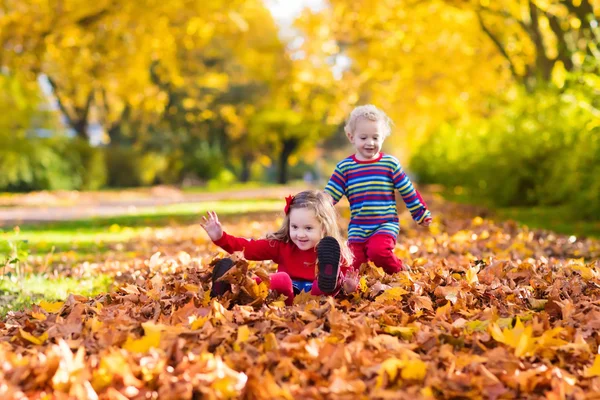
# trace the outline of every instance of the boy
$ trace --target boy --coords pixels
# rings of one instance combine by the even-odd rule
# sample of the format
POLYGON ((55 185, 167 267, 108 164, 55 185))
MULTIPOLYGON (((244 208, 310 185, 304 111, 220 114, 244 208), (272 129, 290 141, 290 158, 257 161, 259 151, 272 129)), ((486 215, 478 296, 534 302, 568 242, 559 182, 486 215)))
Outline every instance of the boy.
POLYGON ((369 260, 389 274, 405 270, 403 263, 393 253, 399 231, 399 225, 395 197, 395 190, 399 191, 413 219, 421 225, 428 226, 432 219, 426 204, 414 187, 396 158, 381 152, 382 144, 391 131, 391 121, 383 111, 372 105, 365 105, 354 108, 345 126, 345 133, 355 148, 354 154, 338 163, 324 191, 332 196, 335 205, 345 194, 350 204, 351 218, 348 230, 348 242, 354 257, 353 269, 358 271, 361 265, 369 260))

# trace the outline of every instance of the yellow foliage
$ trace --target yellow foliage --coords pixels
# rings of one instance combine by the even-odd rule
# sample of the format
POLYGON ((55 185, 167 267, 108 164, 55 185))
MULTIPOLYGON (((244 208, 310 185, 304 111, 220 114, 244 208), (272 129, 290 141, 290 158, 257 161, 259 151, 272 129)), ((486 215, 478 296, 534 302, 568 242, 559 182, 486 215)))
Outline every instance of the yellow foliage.
POLYGON ((240 344, 247 342, 251 334, 249 327, 247 325, 243 325, 238 328, 237 334, 237 338, 233 346, 233 347, 235 351, 240 351, 241 349, 240 344))
POLYGON ((600 376, 600 354, 596 354, 593 365, 585 370, 584 375, 586 377, 596 377, 600 376))
POLYGON ((265 335, 264 342, 264 350, 267 351, 271 351, 276 350, 280 347, 279 346, 277 339, 274 333, 270 332, 265 335))
POLYGON ((47 312, 50 313, 56 313, 61 310, 65 302, 48 302, 44 300, 42 300, 38 305, 47 312))
POLYGON ((396 380, 398 376, 406 380, 417 380, 421 381, 425 378, 427 371, 427 364, 419 359, 410 359, 404 355, 402 359, 394 358, 390 358, 386 360, 381 364, 376 383, 376 387, 380 388, 384 385, 387 375, 387 382, 392 383, 396 380))
POLYGON ((525 327, 519 318, 517 318, 514 328, 506 328, 502 330, 494 323, 490 324, 489 329, 491 336, 497 341, 505 344, 515 349, 514 351, 516 356, 520 357, 533 354, 535 350, 535 342, 533 338, 533 330, 532 326, 525 327))
POLYGON ((144 328, 145 334, 142 338, 138 339, 133 339, 129 337, 122 347, 127 350, 136 353, 144 353, 148 351, 152 348, 159 348, 162 335, 162 331, 159 325, 155 325, 151 323, 143 323, 142 325, 144 328))
POLYGON ((514 349, 514 354, 518 357, 531 356, 540 351, 559 348, 569 343, 557 336, 563 332, 565 328, 559 327, 544 331, 540 337, 534 337, 532 325, 524 326, 521 320, 518 316, 514 328, 507 327, 502 330, 497 323, 491 323, 488 328, 489 332, 496 341, 503 343, 514 349))
POLYGON ((45 321, 47 318, 45 314, 33 311, 32 310, 31 316, 36 319, 41 321, 45 321))
POLYGON ((208 315, 207 315, 203 317, 197 317, 191 322, 190 327, 191 330, 197 330, 203 327, 205 323, 208 320, 210 316, 208 315))
POLYGON ((395 336, 399 336, 406 340, 410 340, 413 336, 417 329, 416 327, 396 326, 384 326, 383 331, 390 334, 395 336))
POLYGON ((395 287, 386 290, 374 300, 377 302, 396 301, 400 301, 402 300, 402 296, 409 293, 409 292, 404 289, 400 287, 395 287))
POLYGON ((49 333, 45 332, 41 335, 37 337, 27 332, 20 328, 19 331, 22 338, 25 339, 34 344, 41 345, 48 339, 48 334, 49 333))

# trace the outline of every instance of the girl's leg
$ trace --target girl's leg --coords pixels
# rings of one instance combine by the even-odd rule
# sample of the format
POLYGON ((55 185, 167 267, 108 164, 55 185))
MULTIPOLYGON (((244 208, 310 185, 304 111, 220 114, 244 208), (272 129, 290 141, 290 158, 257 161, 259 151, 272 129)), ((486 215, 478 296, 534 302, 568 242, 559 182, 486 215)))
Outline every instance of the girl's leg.
POLYGON ((349 247, 354 256, 354 260, 352 265, 352 269, 359 271, 362 264, 367 263, 368 259, 366 251, 366 243, 364 242, 362 243, 349 243, 349 247))
POLYGON ((340 256, 341 254, 339 242, 334 238, 326 235, 317 245, 317 261, 319 270, 317 278, 317 283, 318 289, 324 293, 329 294, 334 292, 339 288, 340 268, 340 256))
POLYGON ((231 290, 231 285, 226 282, 215 282, 220 278, 230 269, 233 267, 234 263, 231 258, 223 258, 217 262, 213 268, 212 277, 212 286, 210 296, 213 297, 221 296, 228 291, 231 290))
POLYGON ((285 304, 289 306, 293 305, 294 295, 292 279, 290 277, 286 272, 278 272, 270 275, 270 289, 278 293, 287 297, 285 304))
POLYGON ((392 274, 406 269, 401 260, 399 260, 393 252, 393 250, 396 244, 396 239, 389 235, 385 234, 373 235, 367 242, 366 249, 367 256, 376 266, 381 268, 388 274, 392 274))
POLYGON ((318 279, 315 279, 312 286, 311 291, 311 295, 316 296, 326 295, 329 296, 334 296, 334 297, 340 292, 343 279, 343 275, 341 273, 335 289, 333 292, 323 292, 319 287, 318 283, 318 279))

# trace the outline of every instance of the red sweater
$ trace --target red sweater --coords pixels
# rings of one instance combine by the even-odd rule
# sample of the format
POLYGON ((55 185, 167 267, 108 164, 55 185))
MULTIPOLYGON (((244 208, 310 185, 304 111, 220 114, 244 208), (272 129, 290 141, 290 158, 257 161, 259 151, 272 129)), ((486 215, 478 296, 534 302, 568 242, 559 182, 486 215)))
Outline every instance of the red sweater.
POLYGON ((271 260, 278 264, 278 272, 285 272, 294 280, 300 280, 313 281, 316 277, 316 249, 305 250, 301 250, 292 242, 287 243, 272 239, 268 239, 250 240, 229 235, 223 231, 223 236, 214 243, 229 253, 243 251, 245 259, 258 261, 271 260))

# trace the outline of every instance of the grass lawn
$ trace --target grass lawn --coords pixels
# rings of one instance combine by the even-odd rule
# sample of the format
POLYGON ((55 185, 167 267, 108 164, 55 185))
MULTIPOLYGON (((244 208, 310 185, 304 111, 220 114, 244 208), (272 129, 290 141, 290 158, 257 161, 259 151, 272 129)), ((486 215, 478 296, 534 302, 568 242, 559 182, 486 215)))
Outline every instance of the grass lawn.
POLYGON ((125 242, 137 236, 148 227, 157 227, 198 222, 205 213, 210 210, 215 211, 221 215, 241 214, 253 212, 282 210, 281 200, 232 200, 174 204, 156 207, 133 214, 115 217, 56 222, 31 225, 20 225, 18 233, 13 229, 0 231, 0 255, 9 252, 9 241, 26 241, 31 252, 39 254, 50 252, 53 248, 57 252, 74 250, 80 252, 94 252, 103 251, 108 243, 125 242))
POLYGON ((4 317, 9 311, 15 311, 30 307, 42 300, 51 301, 60 301, 66 299, 70 293, 88 296, 93 296, 108 291, 112 282, 112 278, 102 275, 85 278, 51 277, 45 274, 33 274, 24 276, 12 275, 6 274, 0 280, 0 318, 4 317))

